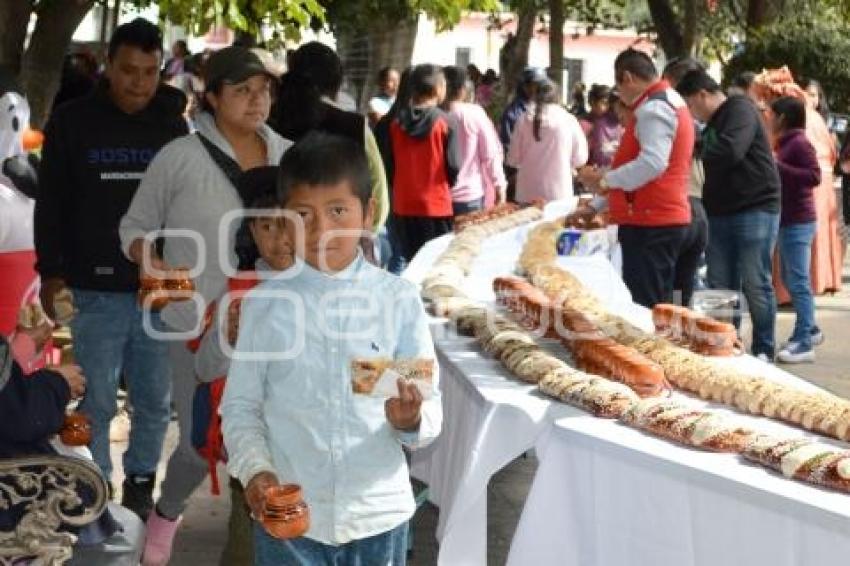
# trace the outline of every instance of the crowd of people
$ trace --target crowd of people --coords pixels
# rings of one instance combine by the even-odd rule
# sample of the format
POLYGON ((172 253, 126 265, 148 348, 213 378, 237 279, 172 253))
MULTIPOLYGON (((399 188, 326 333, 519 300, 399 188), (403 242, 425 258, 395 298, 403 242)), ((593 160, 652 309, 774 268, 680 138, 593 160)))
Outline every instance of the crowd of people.
MULTIPOLYGON (((69 288, 76 312, 71 326, 76 364, 37 377, 50 396, 22 393, 20 345, 29 330, 0 345, 0 359, 10 358, 0 381, 0 402, 54 427, 71 396, 83 398, 79 409, 92 420, 91 455, 107 479, 112 477, 109 431, 122 378, 132 407, 129 446, 123 457, 122 503, 147 523, 144 565, 166 564, 188 499, 215 465, 200 453, 196 437, 198 386, 227 383, 219 402, 233 503, 223 564, 405 563, 407 521, 414 507, 403 450, 423 447, 440 433, 441 412, 436 368, 430 397, 400 380, 397 395, 385 402, 353 397, 342 376, 353 358, 375 356, 435 359, 427 322, 416 288, 396 276, 427 242, 451 231, 453 218, 503 202, 564 201, 584 191, 595 195, 572 214, 577 217, 606 213, 618 230, 624 280, 635 302, 647 306, 678 300, 689 305, 705 262, 708 288, 741 291, 753 322, 752 354, 769 361, 810 362, 824 337, 816 322, 813 294, 840 288, 843 253, 836 224, 832 171, 838 152, 824 120, 825 98, 814 80, 803 89, 786 76, 742 76, 728 95, 696 60, 673 60, 660 76, 650 56, 630 48, 616 57, 614 86, 594 85, 567 110, 561 103, 560 88, 542 69, 526 68, 496 124, 484 109, 496 100, 498 76, 471 68, 422 64, 402 70, 383 68, 377 78, 378 92, 361 114, 339 103, 344 69, 334 49, 314 41, 292 52, 283 75, 261 53, 235 45, 198 58, 180 43, 164 63, 161 32, 141 18, 118 28, 111 39, 105 69, 88 95, 68 91, 47 124, 35 213, 35 241, 42 306, 54 320, 56 298, 69 288), (301 484, 313 515, 309 537, 276 540, 259 527, 266 490, 287 480, 301 484), (198 301, 173 302, 157 312, 137 302, 140 279, 189 265, 198 301), (168 464, 158 501, 153 500, 156 472, 173 406, 181 434, 168 464), (777 349, 775 335, 777 297, 791 300, 797 316, 793 334, 777 349), (259 295, 229 305, 228 292, 262 283, 264 291, 299 294, 304 306, 259 295), (287 361, 232 357, 226 352, 284 352, 297 343, 295 328, 305 321, 302 348, 287 361), (393 313, 363 308, 362 296, 393 298, 393 313), (367 340, 343 338, 364 325, 374 329, 367 340), (335 338, 320 334, 330 324, 335 338)), ((9 439, 4 423, 0 456, 49 451, 45 429, 9 439)), ((847 150, 840 164, 850 172, 847 150)))

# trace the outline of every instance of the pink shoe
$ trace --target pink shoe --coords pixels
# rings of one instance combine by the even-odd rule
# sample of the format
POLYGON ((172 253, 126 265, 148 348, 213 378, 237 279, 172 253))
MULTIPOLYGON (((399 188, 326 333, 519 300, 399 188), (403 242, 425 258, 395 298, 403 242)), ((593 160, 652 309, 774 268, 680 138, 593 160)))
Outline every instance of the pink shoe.
POLYGON ((151 512, 146 525, 146 537, 142 560, 143 566, 166 566, 170 560, 175 534, 182 520, 182 516, 172 521, 160 516, 155 507, 151 512))

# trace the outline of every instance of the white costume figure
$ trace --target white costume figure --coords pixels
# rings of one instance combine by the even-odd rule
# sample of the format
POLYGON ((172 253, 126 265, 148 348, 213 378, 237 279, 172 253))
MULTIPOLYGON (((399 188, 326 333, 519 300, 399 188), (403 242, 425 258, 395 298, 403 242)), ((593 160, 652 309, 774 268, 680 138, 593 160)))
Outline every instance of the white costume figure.
POLYGON ((34 269, 35 260, 33 215, 34 209, 35 175, 26 155, 24 145, 24 132, 29 128, 30 110, 28 102, 7 77, 0 75, 0 162, 2 169, 0 176, 0 270, 3 282, 0 286, 0 333, 8 335, 14 330, 20 306, 38 301, 38 276, 34 269))

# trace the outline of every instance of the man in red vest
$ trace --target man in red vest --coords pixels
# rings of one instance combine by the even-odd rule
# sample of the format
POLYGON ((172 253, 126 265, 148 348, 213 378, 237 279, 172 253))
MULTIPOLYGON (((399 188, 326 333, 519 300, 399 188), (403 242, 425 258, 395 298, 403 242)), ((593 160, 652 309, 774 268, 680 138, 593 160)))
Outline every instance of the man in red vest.
POLYGON ((623 252, 623 278, 635 302, 650 308, 656 304, 674 301, 674 281, 683 279, 682 274, 676 274, 678 260, 684 252, 691 216, 688 192, 694 137, 693 120, 684 101, 666 81, 660 80, 654 64, 645 53, 629 48, 619 54, 615 62, 615 80, 622 101, 632 110, 633 116, 627 124, 621 143, 608 172, 589 167, 580 170, 579 178, 584 185, 597 193, 597 197, 588 205, 573 213, 580 216, 593 214, 608 206, 611 224, 618 224, 618 238, 623 252))

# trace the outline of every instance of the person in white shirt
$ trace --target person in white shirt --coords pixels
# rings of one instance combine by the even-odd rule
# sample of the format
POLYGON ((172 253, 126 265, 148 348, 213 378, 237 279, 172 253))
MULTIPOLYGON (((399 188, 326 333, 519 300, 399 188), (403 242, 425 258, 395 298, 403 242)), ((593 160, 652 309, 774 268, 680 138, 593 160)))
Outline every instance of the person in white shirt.
POLYGON ((400 75, 398 71, 390 67, 382 68, 378 75, 379 94, 369 100, 367 114, 370 126, 374 127, 380 119, 383 116, 388 112, 395 100, 400 81, 400 75))
POLYGON ((283 208, 302 220, 288 223, 297 254, 291 269, 259 285, 243 299, 237 342, 220 411, 229 472, 245 485, 245 498, 255 517, 263 517, 267 489, 280 484, 299 484, 310 513, 310 528, 303 537, 275 539, 258 522, 254 527, 255 564, 376 564, 405 565, 407 524, 415 509, 403 447, 415 449, 430 443, 439 433, 442 419, 435 354, 426 316, 416 286, 368 263, 359 250, 359 236, 370 228, 375 205, 371 195, 369 171, 364 149, 346 138, 312 131, 285 154, 280 165, 278 196, 283 208), (397 396, 388 399, 353 393, 351 367, 355 359, 414 359, 434 360, 433 378, 426 401, 415 383, 397 380, 397 396))

